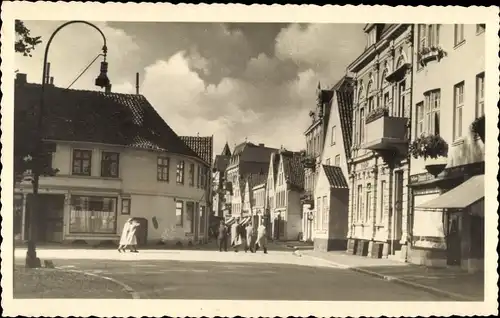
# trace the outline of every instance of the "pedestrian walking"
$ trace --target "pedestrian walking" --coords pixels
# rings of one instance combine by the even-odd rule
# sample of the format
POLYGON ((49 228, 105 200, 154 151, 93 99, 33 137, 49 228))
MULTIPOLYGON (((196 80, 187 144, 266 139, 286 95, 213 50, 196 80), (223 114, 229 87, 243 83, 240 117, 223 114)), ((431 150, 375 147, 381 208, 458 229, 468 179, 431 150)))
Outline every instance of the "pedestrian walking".
POLYGON ((226 253, 227 251, 227 239, 228 229, 226 225, 222 219, 219 226, 217 239, 218 243, 219 250, 221 253, 223 248, 226 253))
POLYGON ((264 224, 263 220, 261 220, 261 224, 259 226, 257 230, 257 239, 256 250, 259 250, 257 249, 262 248, 264 253, 267 254, 267 232, 266 227, 264 224))
POLYGON ((246 241, 245 252, 249 250, 253 253, 255 252, 255 247, 256 239, 257 237, 256 232, 252 224, 253 223, 249 223, 246 228, 246 241))
POLYGON ((235 222, 231 227, 231 245, 234 249, 235 252, 238 252, 238 247, 242 244, 241 231, 240 229, 241 227, 239 223, 239 219, 238 217, 235 221, 235 222))
POLYGON ((124 225, 120 239, 120 244, 118 248, 118 252, 125 252, 126 248, 129 247, 130 251, 134 253, 138 253, 137 246, 137 242, 136 233, 137 229, 141 224, 130 217, 124 225))

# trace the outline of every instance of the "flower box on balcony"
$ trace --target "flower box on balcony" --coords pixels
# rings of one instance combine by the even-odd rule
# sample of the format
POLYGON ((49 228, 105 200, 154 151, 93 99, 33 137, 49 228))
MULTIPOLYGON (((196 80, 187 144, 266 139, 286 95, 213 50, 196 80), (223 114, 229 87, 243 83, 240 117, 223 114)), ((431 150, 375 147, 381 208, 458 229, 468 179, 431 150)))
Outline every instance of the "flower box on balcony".
POLYGON ((424 66, 430 61, 435 60, 440 61, 445 55, 446 57, 446 53, 441 47, 437 46, 431 46, 429 47, 423 47, 418 53, 418 60, 422 66, 424 66))
POLYGON ((475 119, 472 123, 470 129, 471 127, 471 132, 480 137, 484 144, 485 140, 485 117, 484 115, 475 119))
POLYGON ((303 155, 301 159, 301 161, 305 168, 309 168, 311 169, 315 168, 316 164, 316 158, 310 155, 303 155))
POLYGON ((429 159, 427 158, 435 159, 439 157, 447 157, 448 153, 448 145, 446 141, 442 137, 438 135, 430 134, 432 135, 424 135, 415 139, 410 146, 410 153, 415 159, 420 158, 429 159))
POLYGON ((376 120, 382 117, 388 116, 389 112, 389 108, 384 106, 385 107, 378 107, 374 109, 370 112, 367 115, 365 122, 367 124, 376 120))

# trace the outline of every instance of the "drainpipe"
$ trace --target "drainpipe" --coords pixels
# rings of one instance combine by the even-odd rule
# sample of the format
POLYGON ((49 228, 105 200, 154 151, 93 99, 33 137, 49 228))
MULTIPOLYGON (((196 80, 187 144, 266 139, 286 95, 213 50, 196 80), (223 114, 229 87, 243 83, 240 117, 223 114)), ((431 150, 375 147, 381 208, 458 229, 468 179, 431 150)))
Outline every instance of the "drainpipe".
MULTIPOLYGON (((410 86, 409 109, 409 118, 407 126, 408 142, 411 142, 412 138, 413 98, 413 86, 414 66, 415 62, 414 55, 415 48, 414 44, 415 24, 411 24, 410 31, 411 36, 410 40, 410 47, 412 60, 412 64, 410 75, 410 86)), ((412 193, 412 188, 407 185, 407 217, 406 221, 407 231, 407 247, 406 251, 405 260, 409 259, 408 258, 409 250, 411 246, 412 242, 413 232, 412 234, 413 226, 413 219, 412 202, 413 198, 412 193)), ((408 169, 407 176, 408 183, 409 183, 411 174, 411 156, 409 150, 407 153, 407 165, 408 169)))

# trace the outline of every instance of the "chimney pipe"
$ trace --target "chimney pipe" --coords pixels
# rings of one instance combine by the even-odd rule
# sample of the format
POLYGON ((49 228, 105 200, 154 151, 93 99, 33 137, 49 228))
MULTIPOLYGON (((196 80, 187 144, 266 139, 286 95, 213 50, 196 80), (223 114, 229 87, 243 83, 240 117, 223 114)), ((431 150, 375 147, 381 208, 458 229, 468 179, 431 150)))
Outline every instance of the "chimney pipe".
POLYGON ((111 90, 112 84, 109 84, 109 85, 105 87, 105 93, 107 94, 111 93, 111 90))
POLYGON ((139 95, 139 72, 137 72, 136 75, 136 94, 139 95))
POLYGON ((54 85, 54 77, 50 77, 50 85, 54 85))
POLYGON ((46 72, 44 80, 44 82, 46 85, 49 81, 50 75, 50 62, 48 62, 46 66, 46 72))

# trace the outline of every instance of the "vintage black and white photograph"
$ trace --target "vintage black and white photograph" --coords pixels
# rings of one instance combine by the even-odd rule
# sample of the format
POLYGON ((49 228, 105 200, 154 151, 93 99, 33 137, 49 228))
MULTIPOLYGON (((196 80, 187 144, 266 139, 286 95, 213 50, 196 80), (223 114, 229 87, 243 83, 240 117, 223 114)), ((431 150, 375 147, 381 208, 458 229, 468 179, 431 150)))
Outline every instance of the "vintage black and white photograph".
MULTIPOLYGON (((420 302, 433 302, 435 306, 460 316, 459 306, 469 306, 470 314, 496 313, 496 263, 489 267, 486 255, 495 263, 497 235, 497 144, 498 60, 498 9, 474 8, 456 12, 464 21, 447 18, 425 21, 409 11, 407 21, 391 21, 391 8, 386 8, 387 23, 371 22, 375 17, 350 21, 335 6, 323 9, 343 17, 343 21, 315 21, 313 13, 299 21, 278 19, 241 21, 212 9, 210 21, 183 12, 184 19, 141 18, 140 5, 129 7, 127 18, 121 19, 113 5, 85 6, 90 11, 105 10, 93 18, 93 12, 45 15, 23 14, 11 4, 8 20, 2 12, 2 94, 2 132, 2 287, 18 305, 27 300, 123 300, 153 300, 226 301, 286 301, 292 306, 302 302, 314 314, 314 302, 347 302, 352 316, 358 302, 395 302, 418 310, 420 302), (7 272, 12 279, 10 288, 3 283, 7 272), (4 51, 10 50, 11 58, 4 60, 4 51), (3 37, 10 32, 10 43, 3 37)), ((262 316, 267 316, 265 306, 251 305, 262 316)), ((380 316, 381 309, 364 315, 380 316)))

